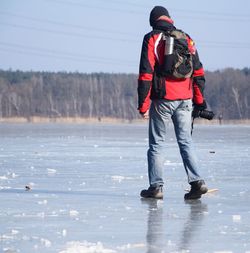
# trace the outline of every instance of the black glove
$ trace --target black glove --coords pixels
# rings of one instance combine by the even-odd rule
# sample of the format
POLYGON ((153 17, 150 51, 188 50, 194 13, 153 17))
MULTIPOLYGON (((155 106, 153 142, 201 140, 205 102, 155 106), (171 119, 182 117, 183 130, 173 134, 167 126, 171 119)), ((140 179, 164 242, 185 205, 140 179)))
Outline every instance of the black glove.
POLYGON ((194 109, 201 111, 206 109, 207 107, 206 101, 204 100, 202 104, 194 104, 194 109))
POLYGON ((194 103, 193 108, 192 117, 194 118, 198 118, 200 116, 200 112, 206 109, 207 107, 206 101, 204 100, 202 104, 197 104, 199 105, 195 104, 194 103))

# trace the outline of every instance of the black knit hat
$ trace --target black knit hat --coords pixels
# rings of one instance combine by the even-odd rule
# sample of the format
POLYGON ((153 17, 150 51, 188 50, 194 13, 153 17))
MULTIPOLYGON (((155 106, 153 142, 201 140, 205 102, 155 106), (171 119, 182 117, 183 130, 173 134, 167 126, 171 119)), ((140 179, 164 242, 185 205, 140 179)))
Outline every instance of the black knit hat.
POLYGON ((161 16, 164 16, 162 15, 169 17, 170 19, 170 16, 167 9, 161 6, 156 6, 151 10, 150 17, 150 24, 153 28, 154 27, 156 23, 158 18, 161 16))

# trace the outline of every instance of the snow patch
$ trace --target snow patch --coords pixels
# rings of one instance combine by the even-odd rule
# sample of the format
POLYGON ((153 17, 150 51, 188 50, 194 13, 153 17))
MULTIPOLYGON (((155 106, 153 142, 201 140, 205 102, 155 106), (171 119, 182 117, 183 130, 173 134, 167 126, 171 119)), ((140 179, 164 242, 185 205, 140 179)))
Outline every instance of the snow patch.
POLYGON ((7 172, 7 174, 5 175, 0 176, 0 180, 4 180, 13 179, 19 176, 13 172, 7 172))
POLYGON ((126 251, 130 249, 137 248, 145 248, 146 246, 146 245, 142 243, 132 244, 128 243, 128 244, 117 247, 118 250, 122 250, 125 251, 126 249, 126 251))
POLYGON ((71 241, 73 242, 68 242, 66 245, 66 249, 62 251, 58 252, 61 253, 99 253, 116 253, 117 251, 111 249, 105 248, 101 242, 93 243, 86 241, 81 242, 77 241, 71 241))
POLYGON ((0 190, 13 189, 11 187, 7 186, 0 186, 0 190))
POLYGON ((13 235, 12 235, 2 234, 4 235, 0 235, 0 241, 11 240, 15 239, 14 238, 13 235))
POLYGON ((46 199, 44 200, 36 202, 40 205, 47 205, 48 201, 46 199))
POLYGON ((13 249, 5 248, 3 248, 3 253, 16 253, 17 251, 13 249))

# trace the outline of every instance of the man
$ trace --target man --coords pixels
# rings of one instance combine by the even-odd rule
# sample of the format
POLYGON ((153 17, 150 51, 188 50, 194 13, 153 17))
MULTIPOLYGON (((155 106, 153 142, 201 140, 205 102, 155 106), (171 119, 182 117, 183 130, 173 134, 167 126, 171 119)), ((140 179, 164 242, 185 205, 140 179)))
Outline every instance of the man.
POLYGON ((144 36, 141 54, 140 65, 140 72, 138 80, 138 95, 139 111, 143 118, 149 118, 149 147, 147 155, 148 159, 148 164, 149 188, 141 191, 141 197, 146 198, 163 198, 163 151, 163 145, 166 139, 166 127, 170 119, 172 120, 174 127, 177 141, 179 146, 180 152, 191 189, 184 197, 186 200, 191 199, 198 199, 208 191, 204 181, 198 173, 198 162, 193 147, 191 135, 191 117, 193 104, 196 109, 201 110, 206 109, 206 105, 203 95, 204 86, 205 84, 204 71, 192 39, 186 33, 185 36, 188 50, 192 56, 192 76, 183 78, 179 78, 162 75, 162 68, 164 60, 164 54, 165 44, 163 40, 163 34, 168 34, 177 30, 173 24, 174 23, 165 7, 159 6, 155 6, 150 13, 150 24, 153 30, 144 36))

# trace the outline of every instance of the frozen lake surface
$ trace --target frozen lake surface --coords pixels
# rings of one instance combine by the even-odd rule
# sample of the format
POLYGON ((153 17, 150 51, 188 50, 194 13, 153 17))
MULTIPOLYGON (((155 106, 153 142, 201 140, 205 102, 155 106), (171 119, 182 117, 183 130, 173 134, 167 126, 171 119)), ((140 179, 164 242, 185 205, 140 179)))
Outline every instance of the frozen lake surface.
POLYGON ((183 197, 188 186, 172 128, 169 128, 168 144, 166 148, 164 201, 142 201, 139 196, 140 190, 148 185, 146 160, 147 142, 147 125, 137 124, 98 124, 94 125, 66 124, 0 124, 0 252, 9 253, 29 253, 33 252, 50 253, 124 253, 180 253, 203 253, 207 252, 226 253, 250 253, 250 126, 204 126, 196 125, 193 136, 201 167, 201 172, 210 188, 219 188, 218 192, 207 194, 199 201, 185 203, 183 197), (25 186, 29 186, 32 190, 25 190, 25 186))

